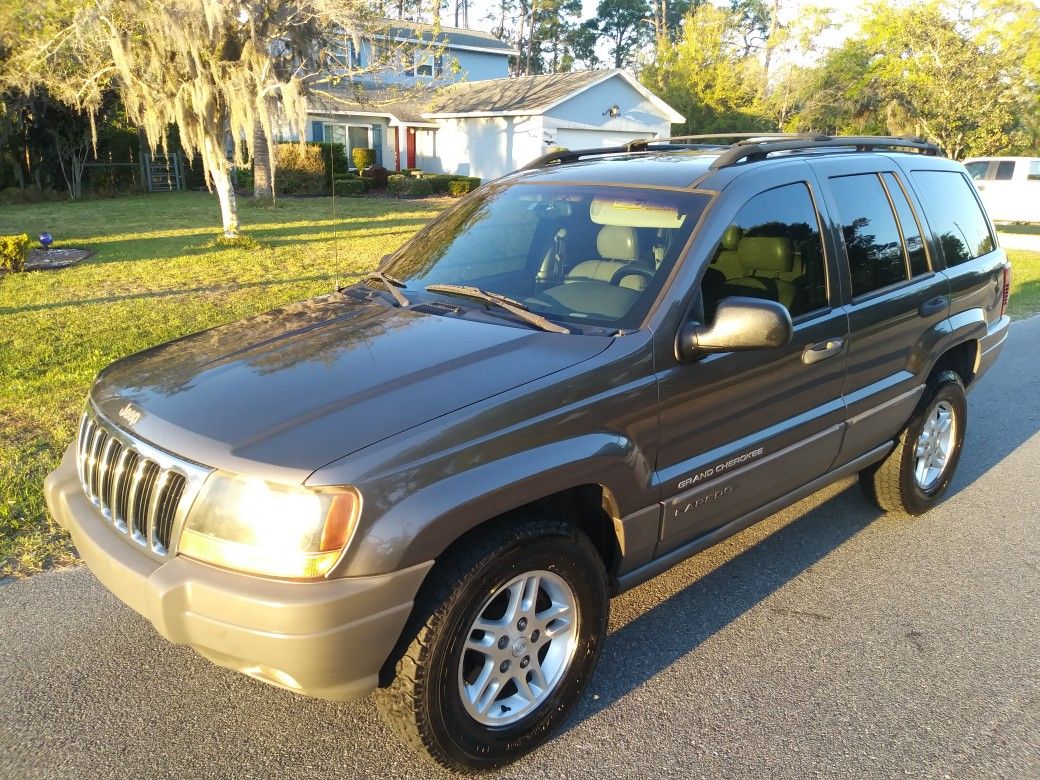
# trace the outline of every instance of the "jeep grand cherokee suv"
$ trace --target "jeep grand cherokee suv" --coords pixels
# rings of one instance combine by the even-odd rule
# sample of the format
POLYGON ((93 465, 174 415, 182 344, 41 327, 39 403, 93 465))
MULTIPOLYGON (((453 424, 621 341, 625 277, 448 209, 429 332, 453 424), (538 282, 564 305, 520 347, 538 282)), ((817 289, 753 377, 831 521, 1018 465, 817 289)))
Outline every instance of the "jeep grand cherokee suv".
POLYGON ((446 767, 467 772, 504 764, 544 741, 582 695, 606 635, 609 598, 838 478, 854 474, 883 509, 915 516, 935 505, 953 477, 968 424, 965 392, 992 363, 1006 338, 1010 267, 963 167, 916 139, 792 137, 742 141, 714 148, 668 141, 550 155, 469 195, 434 220, 359 285, 156 347, 104 369, 90 391, 77 442, 46 482, 48 505, 99 579, 172 641, 189 645, 215 662, 278 686, 317 697, 351 699, 373 693, 402 738, 446 767))

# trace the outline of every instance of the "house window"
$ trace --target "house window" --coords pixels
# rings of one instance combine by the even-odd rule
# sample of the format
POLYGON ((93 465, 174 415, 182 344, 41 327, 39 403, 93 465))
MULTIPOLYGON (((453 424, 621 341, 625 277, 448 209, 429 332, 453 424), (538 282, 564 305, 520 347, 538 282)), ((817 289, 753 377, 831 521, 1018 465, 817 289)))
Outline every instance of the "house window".
POLYGON ((411 67, 408 69, 407 74, 416 77, 435 77, 440 78, 443 74, 443 56, 439 54, 435 55, 431 54, 420 53, 413 54, 411 67))
POLYGON ((352 149, 357 148, 373 148, 372 139, 372 127, 367 125, 358 125, 328 123, 324 124, 324 141, 344 144, 344 149, 349 165, 353 167, 352 149))

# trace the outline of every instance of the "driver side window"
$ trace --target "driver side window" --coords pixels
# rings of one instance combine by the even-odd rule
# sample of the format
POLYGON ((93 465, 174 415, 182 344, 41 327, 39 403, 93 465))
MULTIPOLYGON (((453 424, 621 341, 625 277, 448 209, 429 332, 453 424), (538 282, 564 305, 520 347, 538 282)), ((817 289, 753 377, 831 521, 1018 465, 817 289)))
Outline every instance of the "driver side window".
POLYGON ((726 297, 741 296, 773 300, 785 306, 793 318, 827 306, 826 268, 817 214, 807 184, 795 183, 764 191, 747 202, 726 230, 701 283, 706 321, 711 322, 719 301, 726 297))

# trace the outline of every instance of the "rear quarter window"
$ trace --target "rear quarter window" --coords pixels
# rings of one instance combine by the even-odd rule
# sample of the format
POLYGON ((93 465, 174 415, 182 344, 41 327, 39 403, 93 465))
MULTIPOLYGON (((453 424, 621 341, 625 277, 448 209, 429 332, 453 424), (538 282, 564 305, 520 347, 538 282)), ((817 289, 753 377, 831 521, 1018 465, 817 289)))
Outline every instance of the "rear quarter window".
POLYGON ((988 223, 969 181, 962 173, 956 171, 918 170, 911 173, 911 177, 921 196, 922 205, 930 227, 939 244, 948 267, 963 263, 992 251, 996 245, 989 229, 988 223))

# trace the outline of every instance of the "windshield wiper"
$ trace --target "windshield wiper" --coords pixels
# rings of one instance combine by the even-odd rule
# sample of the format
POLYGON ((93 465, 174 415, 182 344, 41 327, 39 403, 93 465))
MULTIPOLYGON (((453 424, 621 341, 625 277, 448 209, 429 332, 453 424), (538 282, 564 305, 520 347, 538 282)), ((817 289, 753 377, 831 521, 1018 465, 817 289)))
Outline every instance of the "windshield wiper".
POLYGON ((424 288, 429 292, 451 294, 476 299, 488 304, 497 306, 509 312, 518 318, 545 331, 566 334, 572 333, 569 329, 553 322, 542 316, 532 312, 521 302, 500 294, 482 290, 472 286, 447 284, 433 284, 424 288))
POLYGON ((374 279, 382 282, 388 291, 400 307, 408 307, 411 303, 398 289, 406 286, 403 282, 383 272, 377 270, 366 275, 365 282, 374 279))

